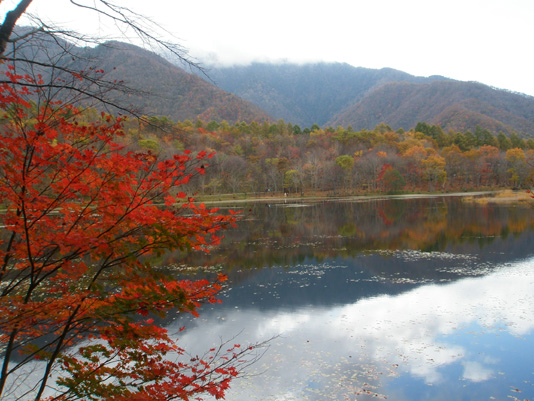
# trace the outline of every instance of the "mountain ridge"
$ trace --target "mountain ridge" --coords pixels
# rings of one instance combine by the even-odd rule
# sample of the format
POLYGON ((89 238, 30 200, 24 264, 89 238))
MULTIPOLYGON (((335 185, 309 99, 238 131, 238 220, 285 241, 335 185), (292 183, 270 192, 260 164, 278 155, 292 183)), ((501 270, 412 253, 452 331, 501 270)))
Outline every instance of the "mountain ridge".
POLYGON ((235 66, 220 68, 213 68, 208 71, 210 78, 223 89, 255 104, 277 119, 283 119, 292 123, 307 126, 314 124, 324 125, 338 112, 362 99, 369 91, 388 82, 407 81, 421 82, 447 78, 439 76, 427 77, 416 77, 404 72, 390 68, 385 68, 378 70, 361 67, 354 67, 345 63, 274 64, 266 63, 252 63, 246 66, 235 66))
POLYGON ((357 129, 367 128, 385 122, 394 129, 412 127, 420 121, 439 125, 445 130, 451 129, 460 131, 473 130, 479 125, 494 132, 502 131, 506 133, 517 131, 524 133, 534 133, 534 98, 526 96, 522 97, 506 91, 500 91, 479 83, 454 81, 436 81, 427 83, 417 84, 405 82, 401 83, 389 83, 375 90, 359 102, 345 109, 329 121, 330 125, 352 126, 357 129))
POLYGON ((280 118, 295 124, 310 126, 315 123, 322 126, 352 126, 355 130, 372 129, 381 122, 395 128, 411 129, 420 121, 441 125, 444 129, 463 130, 474 130, 478 124, 496 133, 502 131, 506 133, 517 132, 527 136, 534 136, 534 97, 524 94, 491 87, 480 83, 459 81, 437 75, 426 77, 418 77, 392 68, 372 69, 351 66, 345 63, 285 64, 252 63, 246 66, 236 66, 210 69, 209 74, 220 87, 257 105, 276 119, 280 118))
MULTIPOLYGON (((445 130, 474 131, 478 125, 495 133, 502 131, 507 134, 514 132, 524 136, 534 136, 534 97, 473 82, 456 81, 442 76, 419 77, 391 68, 374 69, 352 66, 345 63, 274 64, 266 63, 254 63, 244 66, 214 67, 206 71, 208 77, 202 76, 202 70, 192 73, 151 51, 124 42, 108 42, 94 47, 83 48, 72 45, 69 51, 79 58, 67 56, 65 62, 71 71, 85 70, 88 66, 106 71, 105 80, 124 80, 126 85, 137 88, 139 92, 106 94, 112 102, 125 107, 114 111, 134 110, 138 114, 164 116, 175 121, 191 120, 239 122, 264 121, 273 122, 281 119, 292 124, 310 128, 314 123, 323 126, 351 126, 354 130, 371 129, 382 122, 394 129, 412 129, 420 122, 439 125, 445 130)), ((63 45, 53 42, 37 42, 35 49, 28 48, 28 54, 37 57, 46 56, 64 50, 63 45)))
MULTIPOLYGON (((79 93, 95 93, 73 101, 75 104, 92 107, 114 113, 124 113, 129 111, 136 115, 151 115, 164 116, 176 121, 201 119, 206 120, 226 120, 230 123, 273 120, 266 113, 255 105, 217 87, 155 53, 132 44, 116 41, 109 41, 93 47, 80 47, 59 38, 53 38, 37 33, 35 39, 26 41, 15 49, 19 59, 17 66, 18 71, 33 76, 41 75, 45 82, 50 82, 57 93, 53 96, 58 100, 70 102, 74 97, 66 84, 64 88, 56 83, 70 81, 76 73, 81 71, 87 78, 77 85, 84 88, 79 93), (115 90, 117 82, 124 90, 115 90), (31 60, 28 64, 21 60, 31 60)), ((18 28, 19 33, 24 33, 26 28, 18 28)))
POLYGON ((103 62, 101 68, 109 72, 107 79, 120 79, 128 83, 135 82, 135 87, 144 93, 137 96, 131 94, 127 100, 133 105, 148 114, 163 115, 176 121, 201 119, 206 120, 226 120, 230 123, 271 120, 269 116, 258 107, 235 95, 225 91, 176 65, 154 53, 136 46, 119 42, 110 42, 93 48, 86 48, 85 52, 103 62))

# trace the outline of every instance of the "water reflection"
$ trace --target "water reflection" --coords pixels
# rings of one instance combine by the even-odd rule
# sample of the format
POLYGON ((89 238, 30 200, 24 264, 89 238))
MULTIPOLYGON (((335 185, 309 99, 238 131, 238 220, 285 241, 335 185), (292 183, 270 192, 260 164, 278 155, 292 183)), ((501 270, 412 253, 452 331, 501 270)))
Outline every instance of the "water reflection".
POLYGON ((221 338, 231 338, 241 331, 238 340, 255 341, 275 337, 267 354, 254 369, 259 376, 238 380, 227 399, 231 401, 253 400, 319 400, 366 399, 356 395, 369 391, 396 400, 441 399, 443 390, 457 389, 450 399, 471 399, 506 398, 512 386, 532 396, 532 378, 534 363, 529 360, 521 361, 521 354, 533 345, 532 332, 534 325, 534 258, 502 267, 485 276, 464 279, 450 283, 423 285, 397 295, 387 294, 364 298, 342 305, 267 309, 252 305, 245 306, 227 305, 205 312, 195 326, 190 326, 180 340, 187 348, 200 351, 212 345, 198 340, 212 341, 221 338), (519 365, 522 371, 515 373, 519 365))
POLYGON ((283 265, 292 266, 307 257, 317 259, 341 257, 353 257, 371 250, 395 251, 400 250, 415 250, 478 254, 493 244, 493 253, 509 254, 510 247, 515 247, 519 257, 527 253, 523 243, 517 241, 518 235, 534 228, 534 211, 527 207, 507 207, 489 204, 464 204, 460 198, 439 197, 430 199, 382 200, 363 202, 321 202, 301 204, 278 204, 258 203, 245 206, 237 205, 233 208, 242 210, 242 218, 237 227, 225 233, 226 237, 221 246, 214 249, 211 255, 193 254, 186 257, 177 253, 168 255, 158 262, 164 264, 180 263, 194 266, 220 264, 227 270, 283 265), (493 243, 500 239, 501 250, 497 249, 493 243))
MULTIPOLYGON (((528 352, 534 345, 534 232, 534 210, 527 208, 466 204, 452 197, 403 201, 333 202, 287 205, 252 204, 243 208, 243 220, 209 256, 193 255, 183 259, 177 254, 165 256, 161 264, 188 266, 217 266, 225 268, 230 278, 230 286, 222 295, 224 303, 204 309, 199 318, 185 322, 187 329, 180 336, 180 343, 194 354, 238 335, 236 342, 250 343, 274 337, 269 351, 250 373, 258 375, 236 381, 227 399, 231 401, 254 400, 364 400, 379 397, 397 400, 422 400, 534 398, 533 378, 534 366, 528 352)), ((168 328, 177 332, 185 321, 169 321, 168 328)))

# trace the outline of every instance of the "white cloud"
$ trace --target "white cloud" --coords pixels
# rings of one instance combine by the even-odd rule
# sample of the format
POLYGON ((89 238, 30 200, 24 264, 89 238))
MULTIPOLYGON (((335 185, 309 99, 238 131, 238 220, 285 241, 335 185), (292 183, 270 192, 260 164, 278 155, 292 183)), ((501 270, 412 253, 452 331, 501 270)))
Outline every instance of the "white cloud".
MULTIPOLYGON (((225 322, 196 327, 182 335, 180 342, 186 348, 204 346, 199 341, 204 335, 209 338, 230 338, 243 329, 240 340, 254 341, 280 334, 273 342, 268 353, 260 362, 258 370, 269 370, 257 380, 235 385, 237 389, 230 399, 239 400, 254 400, 254 394, 297 394, 319 388, 325 388, 345 379, 344 384, 356 386, 375 381, 377 385, 391 375, 406 374, 420 378, 430 385, 442 382, 443 368, 457 364, 463 364, 463 379, 473 382, 485 381, 492 377, 498 358, 489 351, 484 355, 478 355, 476 361, 465 346, 455 343, 456 334, 469 327, 478 327, 486 332, 505 333, 515 336, 531 334, 534 326, 534 259, 501 270, 483 277, 465 279, 445 285, 426 285, 396 296, 380 296, 361 300, 355 303, 327 308, 302 308, 292 312, 272 310, 264 312, 254 309, 246 308, 230 313, 225 322), (262 387, 265 382, 271 383, 268 389, 262 387)), ((340 394, 348 389, 339 387, 340 394)))
MULTIPOLYGON (((191 1, 159 0, 148 2, 141 0, 128 0, 127 6, 157 21, 196 56, 211 55, 209 60, 215 59, 224 64, 271 60, 287 60, 297 62, 320 61, 337 61, 370 68, 392 67, 415 75, 443 75, 454 79, 479 81, 490 85, 534 95, 534 81, 530 78, 534 57, 529 49, 530 38, 534 37, 534 25, 530 22, 534 11, 534 2, 527 0, 453 0, 445 2, 381 0, 375 1, 351 0, 312 1, 298 0, 283 1, 215 0, 191 1)), ((87 13, 73 6, 66 0, 35 0, 30 9, 47 19, 61 22, 91 34, 110 32, 112 24, 102 25, 103 20, 89 18, 87 13)), ((12 1, 2 4, 1 10, 7 10, 12 1)))

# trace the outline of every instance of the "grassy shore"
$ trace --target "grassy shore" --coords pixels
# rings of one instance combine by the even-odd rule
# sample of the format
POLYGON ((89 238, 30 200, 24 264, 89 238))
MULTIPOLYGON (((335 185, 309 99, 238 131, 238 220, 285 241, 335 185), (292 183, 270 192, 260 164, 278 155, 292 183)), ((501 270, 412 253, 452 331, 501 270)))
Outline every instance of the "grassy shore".
POLYGON ((534 199, 532 199, 532 194, 527 192, 526 190, 503 190, 501 191, 497 191, 491 194, 479 196, 465 196, 462 200, 465 202, 470 202, 480 204, 486 204, 490 203, 499 204, 520 204, 534 206, 534 199))
POLYGON ((471 202, 481 204, 493 203, 504 204, 530 204, 534 205, 534 200, 531 195, 524 190, 515 191, 511 190, 500 190, 498 191, 460 192, 450 193, 440 193, 436 192, 430 193, 369 194, 359 195, 342 195, 323 192, 301 194, 292 194, 285 196, 282 194, 250 193, 228 194, 196 196, 196 201, 209 204, 226 203, 263 202, 277 202, 284 201, 293 202, 301 200, 306 201, 335 200, 346 200, 403 199, 418 197, 455 196, 461 196, 464 202, 471 202))

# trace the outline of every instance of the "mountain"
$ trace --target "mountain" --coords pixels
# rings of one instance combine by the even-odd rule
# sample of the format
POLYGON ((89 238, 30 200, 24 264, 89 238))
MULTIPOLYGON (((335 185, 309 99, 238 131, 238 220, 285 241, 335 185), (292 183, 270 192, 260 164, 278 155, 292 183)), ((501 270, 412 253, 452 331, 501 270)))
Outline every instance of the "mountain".
POLYGON ((257 105, 275 118, 308 127, 315 123, 321 125, 327 124, 335 115, 362 99, 373 89, 390 82, 431 82, 435 80, 446 80, 446 78, 436 76, 428 78, 416 77, 400 71, 388 68, 378 70, 359 67, 357 68, 344 63, 321 63, 300 65, 287 63, 281 64, 255 63, 247 66, 236 66, 210 69, 207 74, 219 87, 257 105))
MULTIPOLYGON (((105 70, 107 80, 123 80, 125 84, 139 90, 127 94, 105 93, 106 99, 116 100, 124 107, 141 114, 165 116, 173 120, 193 120, 240 122, 284 120, 307 128, 315 124, 323 126, 352 126, 354 130, 373 129, 377 124, 384 123, 394 128, 412 129, 419 121, 440 125, 446 130, 473 131, 478 125, 495 133, 501 131, 507 133, 516 132, 525 136, 534 136, 534 97, 508 92, 477 83, 456 81, 439 76, 418 77, 393 69, 369 69, 340 63, 290 64, 276 64, 256 63, 246 66, 215 68, 207 71, 208 78, 186 71, 154 53, 129 44, 118 42, 110 42, 94 47, 78 47, 48 38, 35 41, 34 45, 28 40, 26 47, 18 50, 17 55, 40 59, 53 58, 58 67, 68 66, 73 71, 85 70, 89 67, 105 70), (68 57, 56 59, 57 53, 68 57)), ((32 73, 40 72, 38 65, 31 65, 32 73)))
POLYGON ((122 101, 127 101, 135 108, 149 114, 166 116, 175 121, 201 119, 207 121, 215 120, 219 121, 226 120, 230 123, 241 121, 263 121, 271 118, 257 106, 219 88, 196 75, 188 72, 153 53, 132 45, 118 42, 112 42, 84 50, 84 57, 100 60, 98 66, 109 73, 106 78, 111 80, 118 79, 144 92, 140 94, 132 94, 122 101))
MULTIPOLYGON (((230 123, 272 120, 269 116, 257 106, 219 88, 196 75, 188 72, 154 53, 133 45, 120 42, 109 42, 93 47, 77 47, 58 38, 51 40, 49 36, 42 36, 26 42, 17 51, 19 57, 56 65, 59 69, 44 68, 35 63, 27 68, 33 73, 40 73, 50 80, 53 73, 56 83, 62 67, 68 68, 72 71, 96 71, 102 69, 105 73, 104 78, 108 81, 123 81, 126 86, 135 89, 126 94, 108 90, 104 95, 105 99, 126 109, 134 111, 138 114, 165 116, 175 121, 201 119, 206 121, 215 120, 219 121, 226 120, 230 123)), ((105 108, 114 113, 117 109, 97 101, 90 104, 100 109, 105 108)), ((63 73, 62 79, 67 83, 73 79, 71 75, 63 73)), ((65 91, 59 89, 58 98, 65 100, 65 91)), ((82 87, 87 81, 76 85, 82 87)))
POLYGON ((461 131, 474 130, 479 125, 493 132, 502 131, 509 134, 514 131, 524 133, 534 134, 534 97, 512 93, 492 88, 479 83, 451 81, 436 81, 428 83, 410 83, 406 82, 388 83, 374 90, 358 102, 339 113, 327 123, 331 125, 351 126, 355 129, 370 129, 383 122, 395 129, 402 128, 412 128, 420 121, 439 125, 445 130, 452 129, 461 131))
POLYGON ((275 118, 308 127, 315 123, 324 126, 352 126, 354 130, 373 129, 377 124, 384 123, 396 128, 411 129, 420 121, 441 125, 445 130, 473 131, 478 125, 495 133, 501 131, 509 134, 515 132, 534 137, 534 97, 493 88, 479 83, 457 81, 438 76, 418 77, 393 69, 369 69, 337 63, 323 63, 302 65, 253 63, 247 66, 216 68, 208 71, 209 76, 223 89, 256 104, 275 118))

